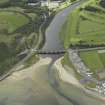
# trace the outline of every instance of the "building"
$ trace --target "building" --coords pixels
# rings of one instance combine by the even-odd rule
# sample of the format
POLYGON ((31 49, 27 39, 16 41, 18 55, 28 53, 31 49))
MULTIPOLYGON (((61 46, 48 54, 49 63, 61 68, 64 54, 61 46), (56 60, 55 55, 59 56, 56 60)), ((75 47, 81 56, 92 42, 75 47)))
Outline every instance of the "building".
POLYGON ((99 77, 100 80, 105 80, 105 70, 102 71, 98 73, 97 73, 99 77))
POLYGON ((40 2, 37 0, 28 0, 28 5, 31 6, 36 6, 40 5, 40 2))
POLYGON ((61 1, 41 1, 41 5, 42 7, 46 6, 50 9, 55 8, 59 6, 61 1))
POLYGON ((29 6, 38 6, 40 4, 38 3, 28 3, 29 6))

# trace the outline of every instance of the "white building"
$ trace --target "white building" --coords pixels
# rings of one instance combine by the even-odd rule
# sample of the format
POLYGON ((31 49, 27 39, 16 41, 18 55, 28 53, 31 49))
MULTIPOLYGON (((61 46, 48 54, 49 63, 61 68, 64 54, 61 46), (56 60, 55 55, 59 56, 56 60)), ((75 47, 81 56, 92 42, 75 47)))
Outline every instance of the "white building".
POLYGON ((35 6, 39 5, 39 3, 28 3, 29 6, 35 6))
POLYGON ((46 6, 51 9, 51 8, 55 8, 58 7, 61 1, 49 1, 51 2, 47 1, 41 1, 41 5, 42 7, 46 6))

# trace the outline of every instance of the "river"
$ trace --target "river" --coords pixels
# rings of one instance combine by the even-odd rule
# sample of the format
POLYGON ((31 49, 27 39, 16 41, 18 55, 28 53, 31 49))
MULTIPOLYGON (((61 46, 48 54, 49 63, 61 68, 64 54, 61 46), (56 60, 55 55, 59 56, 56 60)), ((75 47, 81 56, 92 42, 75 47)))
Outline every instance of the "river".
MULTIPOLYGON (((56 83, 56 82, 53 77, 52 65, 54 64, 54 61, 58 59, 61 55, 43 55, 43 57, 51 57, 53 60, 51 64, 49 65, 48 70, 49 82, 56 91, 67 100, 69 101, 69 104, 67 105, 104 105, 104 102, 101 103, 101 101, 95 98, 87 96, 86 95, 82 90, 77 88, 77 87, 70 85, 69 84, 69 88, 67 84, 64 85, 63 89, 62 87, 62 90, 57 89, 56 86, 56 85, 50 83, 53 82, 51 83, 56 83), (82 98, 83 100, 83 101, 81 100, 82 98)), ((64 48, 63 43, 61 42, 59 33, 60 33, 62 26, 65 22, 69 14, 77 7, 82 3, 82 1, 80 2, 80 1, 78 2, 73 4, 68 7, 57 14, 56 15, 47 29, 45 33, 45 40, 46 38, 44 46, 42 49, 45 51, 47 50, 50 51, 52 50, 53 51, 63 50, 64 48)))
MULTIPOLYGON (((79 6, 81 2, 78 2, 73 4, 61 11, 57 14, 56 14, 54 18, 47 29, 46 28, 45 37, 45 43, 42 49, 42 50, 47 51, 47 50, 50 51, 54 51, 63 50, 64 49, 63 44, 60 39, 59 37, 60 35, 59 34, 61 30, 62 26, 65 22, 67 18, 67 17, 69 14, 70 13, 78 6, 79 6)), ((55 58, 55 59, 58 58, 58 54, 56 57, 56 55, 52 56, 54 55, 43 55, 44 57, 48 57, 49 56, 55 58)))
MULTIPOLYGON (((42 49, 42 50, 47 51, 47 50, 50 51, 55 51, 64 50, 64 47, 62 42, 61 42, 59 33, 60 33, 62 26, 65 22, 66 21, 68 16, 75 8, 81 4, 81 2, 78 2, 73 4, 61 11, 57 14, 56 14, 54 18, 47 29, 46 28, 45 37, 45 43, 42 49)), ((56 55, 42 55, 42 57, 51 57, 53 60, 51 64, 49 65, 48 70, 49 83, 54 86, 51 87, 56 87, 52 84, 51 83, 51 82, 55 82, 54 77, 53 79, 52 66, 54 63, 54 61, 58 59, 58 58, 62 56, 63 55, 59 55, 60 54, 56 55)), ((69 99, 69 105, 74 105, 75 102, 72 102, 72 100, 70 101, 69 99)), ((60 94, 58 90, 55 89, 57 88, 54 88, 58 93, 59 94, 62 96, 64 95, 60 94)), ((64 96, 65 99, 68 99, 66 98, 68 97, 64 96)))
MULTIPOLYGON (((103 103, 97 99, 94 98, 90 96, 85 93, 80 89, 75 86, 71 85, 72 84, 67 84, 61 81, 57 80, 56 75, 53 74, 54 70, 55 69, 51 68, 53 64, 56 59, 58 59, 59 55, 55 56, 55 59, 50 55, 45 55, 53 58, 53 62, 51 64, 49 60, 50 59, 44 59, 40 61, 36 64, 32 66, 21 71, 16 71, 18 72, 13 73, 7 78, 4 80, 0 82, 0 105, 105 105, 103 101, 103 103), (44 65, 43 63, 44 61, 44 65), (51 83, 52 81, 52 85, 51 83)), ((60 40, 59 37, 59 33, 64 22, 66 21, 68 14, 78 6, 81 4, 79 3, 77 3, 63 10, 57 14, 51 23, 46 31, 46 42, 43 48, 43 50, 59 50, 64 49, 63 45, 60 40)))
POLYGON ((59 34, 61 30, 62 25, 63 25, 67 18, 67 17, 69 14, 70 13, 78 6, 80 5, 80 2, 78 2, 74 4, 63 10, 56 15, 47 29, 45 33, 46 38, 44 48, 43 46, 43 50, 60 50, 64 49, 63 45, 60 40, 59 38, 59 34))

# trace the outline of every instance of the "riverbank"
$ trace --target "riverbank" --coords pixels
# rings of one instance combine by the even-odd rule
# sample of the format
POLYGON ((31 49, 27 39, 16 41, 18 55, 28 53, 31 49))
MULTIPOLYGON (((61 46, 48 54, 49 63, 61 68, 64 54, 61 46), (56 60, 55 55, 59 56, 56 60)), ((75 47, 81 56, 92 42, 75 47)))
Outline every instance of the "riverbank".
POLYGON ((62 66, 61 62, 62 58, 61 58, 54 63, 53 72, 53 79, 57 82, 55 83, 59 85, 55 86, 57 85, 53 84, 56 90, 66 98, 69 100, 69 99, 77 103, 79 103, 75 105, 97 105, 104 104, 105 100, 105 98, 95 92, 84 88, 83 85, 82 86, 76 78, 74 70, 66 65, 65 68, 62 66), (82 98, 83 100, 84 101, 80 101, 79 98, 82 98))
POLYGON ((46 37, 45 42, 46 40, 44 47, 41 49, 46 50, 50 50, 48 49, 57 50, 63 50, 64 48, 63 44, 62 43, 60 39, 59 41, 59 33, 61 29, 62 26, 67 18, 68 14, 73 11, 76 7, 80 5, 80 2, 78 2, 76 3, 72 5, 71 5, 58 13, 54 16, 54 18, 47 29, 46 28, 45 37, 46 37))
MULTIPOLYGON (((74 75, 76 75, 72 72, 71 71, 71 76, 68 71, 67 73, 67 70, 64 70, 66 69, 62 66, 61 62, 63 58, 63 57, 59 59, 54 63, 54 65, 58 71, 59 77, 59 78, 65 82, 70 83, 71 83, 72 80, 72 84, 76 85, 80 87, 81 87, 80 83, 79 82, 74 75)), ((66 66, 66 68, 71 69, 73 68, 70 68, 66 66)), ((69 70, 72 71, 73 71, 74 70, 69 70)))
POLYGON ((32 66, 28 68, 24 69, 20 71, 15 72, 10 76, 4 80, 0 82, 0 105, 4 105, 2 104, 5 103, 9 105, 59 105, 59 104, 56 98, 55 94, 56 94, 49 85, 47 75, 47 68, 51 61, 51 59, 49 58, 43 59, 43 58, 38 62, 32 66))
POLYGON ((41 66, 50 64, 51 60, 52 62, 51 58, 44 58, 46 59, 40 58, 40 60, 35 64, 34 64, 30 67, 23 69, 20 71, 13 71, 15 72, 10 75, 12 76, 10 76, 3 81, 8 81, 6 80, 10 81, 14 81, 23 79, 28 76, 31 77, 32 75, 31 76, 32 72, 36 72, 34 71, 36 70, 41 66))
POLYGON ((0 105, 4 105, 2 104, 5 103, 9 105, 70 105, 72 104, 67 104, 68 102, 53 89, 49 83, 48 71, 48 67, 52 61, 52 59, 50 58, 41 58, 37 63, 32 66, 28 68, 24 69, 23 70, 14 72, 11 76, 8 77, 4 80, 0 82, 0 105), (66 104, 61 104, 64 103, 66 104))

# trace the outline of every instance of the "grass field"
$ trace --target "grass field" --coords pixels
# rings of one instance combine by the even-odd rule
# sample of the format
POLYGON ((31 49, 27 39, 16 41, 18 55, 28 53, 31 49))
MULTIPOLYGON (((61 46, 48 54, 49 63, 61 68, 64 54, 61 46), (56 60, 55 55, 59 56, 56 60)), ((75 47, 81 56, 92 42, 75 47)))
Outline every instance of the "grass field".
MULTIPOLYGON (((87 20, 82 21, 81 19, 79 26, 79 30, 80 36, 81 34, 85 35, 87 35, 83 33, 87 33, 91 32, 90 33, 92 32, 95 31, 93 32, 98 31, 104 30, 105 26, 105 25, 100 24, 96 22, 94 22, 87 20)), ((91 35, 92 34, 90 34, 90 35, 91 35)))
POLYGON ((105 50, 93 50, 91 51, 83 51, 79 52, 79 54, 81 58, 84 63, 91 71, 91 73, 92 71, 94 75, 93 76, 98 79, 102 79, 104 77, 100 78, 102 77, 100 75, 105 73, 105 50))
POLYGON ((2 4, 10 1, 8 0, 0 0, 0 4, 2 4))
MULTIPOLYGON (((38 31, 40 24, 37 24, 38 22, 40 23, 40 15, 32 11, 26 13, 27 9, 22 9, 24 8, 11 6, 7 8, 6 7, 0 8, 0 75, 1 75, 11 69, 14 65, 15 64, 20 61, 23 57, 17 57, 17 53, 18 54, 28 48, 36 47, 34 46, 37 44, 38 38, 38 31)), ((31 63, 34 63, 33 59, 32 62, 26 62, 30 64, 29 65, 31 65, 31 63)))
POLYGON ((12 33, 13 32, 20 27, 21 27, 29 22, 29 19, 23 15, 19 13, 13 12, 9 12, 11 11, 7 12, 9 11, 0 11, 0 31, 7 30, 8 33, 12 33))
MULTIPOLYGON (((97 51, 88 51, 84 52, 85 51, 79 53, 81 58, 85 64, 86 65, 94 72, 102 70, 105 68, 102 61, 101 60, 99 54, 98 55, 97 51)), ((104 53, 104 55, 105 55, 105 54, 104 53)))
POLYGON ((0 11, 0 72, 1 70, 0 74, 2 74, 6 69, 7 71, 7 69, 12 67, 14 63, 15 63, 19 60, 16 58, 15 57, 16 53, 19 51, 19 47, 17 50, 17 48, 19 45, 19 43, 17 47, 16 38, 17 37, 22 34, 18 34, 14 32, 16 31, 16 30, 24 25, 28 24, 29 20, 28 18, 21 14, 16 12, 17 13, 10 11, 0 11), (10 33, 14 33, 15 34, 12 34, 10 33))
POLYGON ((101 60, 105 68, 105 52, 101 52, 103 53, 98 53, 101 60))

